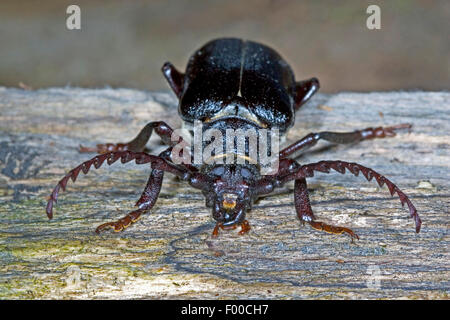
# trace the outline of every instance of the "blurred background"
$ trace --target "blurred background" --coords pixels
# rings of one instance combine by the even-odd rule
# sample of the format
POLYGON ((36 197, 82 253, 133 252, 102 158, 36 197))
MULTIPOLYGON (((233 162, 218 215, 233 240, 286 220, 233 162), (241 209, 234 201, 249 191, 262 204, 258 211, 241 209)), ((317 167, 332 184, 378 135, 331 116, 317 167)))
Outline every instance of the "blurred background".
POLYGON ((0 86, 41 88, 50 86, 123 87, 151 90, 169 90, 159 70, 165 61, 170 61, 183 71, 190 55, 198 48, 213 38, 229 36, 259 41, 276 48, 292 66, 298 80, 316 75, 321 81, 321 92, 400 90, 441 90, 450 88, 450 0, 423 0, 353 1, 245 0, 234 1, 212 0, 205 1, 193 0, 170 1, 166 0, 131 1, 81 0, 52 0, 42 1, 20 0, 1 0, 0 5, 0 86), (381 30, 370 30, 366 27, 367 7, 373 3, 381 8, 381 30), (76 3, 81 9, 81 30, 66 29, 67 7, 76 3))

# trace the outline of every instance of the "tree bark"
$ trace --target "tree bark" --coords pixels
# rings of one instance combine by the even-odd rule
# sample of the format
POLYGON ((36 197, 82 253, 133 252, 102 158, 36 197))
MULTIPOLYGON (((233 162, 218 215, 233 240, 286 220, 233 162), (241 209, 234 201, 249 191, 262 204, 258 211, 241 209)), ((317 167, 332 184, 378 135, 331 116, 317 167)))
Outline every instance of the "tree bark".
MULTIPOLYGON (((180 127, 176 100, 173 94, 122 89, 53 88, 34 91, 0 87, 0 299, 186 298, 201 299, 261 298, 266 299, 347 299, 404 298, 447 299, 449 289, 449 227, 450 92, 404 92, 342 93, 334 95, 317 95, 297 113, 296 123, 287 136, 288 142, 293 142, 311 132, 326 131, 349 131, 371 127, 411 123, 414 128, 399 133, 396 137, 366 141, 349 145, 333 145, 323 141, 297 158, 302 164, 324 160, 340 160, 359 163, 382 173, 408 195, 422 218, 422 231, 416 235, 414 222, 396 196, 391 198, 387 188, 348 173, 317 174, 308 180, 311 203, 316 217, 321 221, 351 228, 361 237, 352 244, 349 237, 320 232, 298 222, 293 203, 293 183, 259 201, 247 217, 253 229, 242 237, 237 231, 221 231, 218 239, 210 238, 215 224, 200 192, 166 173, 159 199, 149 214, 120 233, 108 232, 97 235, 94 231, 99 224, 119 219, 134 208, 150 173, 149 165, 116 164, 80 175, 75 183, 69 182, 55 207, 54 218, 49 221, 45 213, 46 199, 58 181, 71 169, 96 155, 77 152, 79 145, 94 146, 98 143, 126 142, 132 139, 148 121, 162 120, 176 128, 180 127)), ((148 145, 152 154, 158 154, 163 148, 155 134, 148 145)))

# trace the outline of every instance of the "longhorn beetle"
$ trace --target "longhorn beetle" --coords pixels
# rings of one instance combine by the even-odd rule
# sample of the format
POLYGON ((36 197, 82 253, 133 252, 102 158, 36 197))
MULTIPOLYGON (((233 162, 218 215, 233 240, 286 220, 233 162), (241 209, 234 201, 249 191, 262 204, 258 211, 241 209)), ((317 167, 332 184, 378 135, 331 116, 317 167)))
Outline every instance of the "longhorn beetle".
MULTIPOLYGON (((176 155, 182 155, 186 161, 179 163, 174 162, 173 148, 187 140, 180 137, 173 139, 174 130, 162 120, 148 123, 134 139, 128 143, 100 144, 93 148, 79 146, 81 152, 96 152, 100 154, 73 169, 59 181, 50 196, 46 210, 48 217, 52 218, 53 205, 57 200, 60 189, 64 190, 69 180, 75 181, 81 170, 86 175, 92 165, 98 169, 105 161, 110 165, 120 158, 122 163, 134 160, 138 164, 150 164, 151 171, 146 187, 136 204, 138 208, 117 221, 105 223, 96 228, 97 233, 109 228, 120 232, 152 209, 159 195, 165 172, 174 174, 195 188, 201 190, 206 200, 206 206, 212 208, 212 215, 216 223, 212 236, 217 236, 220 229, 229 229, 241 226, 240 235, 250 231, 250 225, 244 216, 258 197, 269 194, 289 181, 294 181, 294 202, 298 217, 302 223, 307 223, 316 229, 336 234, 346 233, 353 239, 359 236, 349 228, 331 225, 316 220, 309 201, 306 179, 313 176, 315 171, 327 173, 332 169, 342 174, 347 170, 356 176, 361 172, 367 180, 375 179, 380 186, 386 185, 392 196, 396 193, 402 204, 407 204, 411 217, 415 220, 416 232, 420 231, 421 221, 415 207, 409 199, 394 183, 375 171, 359 164, 342 161, 323 161, 301 165, 289 156, 316 144, 320 140, 341 144, 357 142, 363 140, 395 136, 397 130, 411 128, 410 123, 384 127, 370 128, 346 133, 326 132, 311 133, 277 153, 278 166, 276 171, 269 174, 262 174, 259 157, 249 156, 250 140, 245 142, 244 154, 237 151, 237 147, 221 152, 220 148, 212 150, 211 159, 218 160, 212 163, 201 162, 196 164, 191 161, 194 148, 183 149, 176 155), (153 131, 161 138, 168 148, 157 156, 149 154, 143 150, 153 131), (227 161, 230 157, 242 161, 227 161)), ((169 61, 163 65, 162 72, 179 101, 178 111, 180 116, 189 127, 200 120, 202 127, 201 134, 212 129, 226 137, 228 130, 247 129, 257 130, 268 129, 277 129, 282 137, 294 125, 295 113, 319 90, 319 81, 315 78, 296 82, 290 66, 276 51, 259 43, 230 38, 212 40, 195 52, 189 60, 185 73, 181 73, 169 61)))

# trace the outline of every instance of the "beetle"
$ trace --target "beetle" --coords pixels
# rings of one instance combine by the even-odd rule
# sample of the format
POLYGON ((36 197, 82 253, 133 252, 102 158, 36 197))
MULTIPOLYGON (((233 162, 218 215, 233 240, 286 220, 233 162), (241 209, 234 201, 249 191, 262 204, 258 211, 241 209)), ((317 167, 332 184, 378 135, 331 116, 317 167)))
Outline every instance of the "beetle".
MULTIPOLYGON (((356 176, 361 172, 368 181, 375 179, 380 186, 387 185, 392 197, 396 193, 402 204, 407 204, 411 217, 415 220, 416 232, 420 232, 421 220, 416 209, 408 197, 392 182, 374 170, 357 163, 352 163, 339 160, 300 164, 292 156, 296 153, 311 147, 321 140, 339 144, 351 143, 369 139, 391 137, 399 130, 412 127, 409 123, 385 127, 368 128, 351 132, 321 132, 311 133, 276 153, 278 162, 277 170, 269 174, 262 174, 260 160, 248 154, 250 142, 246 140, 244 153, 237 151, 236 145, 224 152, 212 152, 210 158, 221 161, 192 163, 193 146, 178 152, 186 161, 175 163, 173 150, 187 140, 174 135, 175 131, 163 121, 152 121, 147 124, 133 140, 127 143, 114 143, 99 144, 94 148, 80 146, 80 152, 96 152, 100 154, 68 172, 58 183, 49 197, 46 209, 47 215, 51 220, 53 207, 60 191, 65 189, 70 178, 74 183, 81 170, 86 175, 92 165, 98 169, 106 160, 109 165, 120 159, 124 163, 134 160, 138 164, 150 164, 151 172, 144 191, 136 204, 138 208, 117 221, 104 223, 96 228, 97 233, 109 228, 117 232, 123 230, 153 208, 160 192, 165 172, 173 174, 202 192, 206 200, 206 206, 211 208, 212 216, 216 223, 212 236, 216 237, 221 229, 233 229, 240 225, 240 235, 250 231, 250 225, 245 218, 247 212, 258 198, 269 194, 289 181, 294 181, 294 205, 300 222, 310 224, 313 228, 336 234, 347 234, 353 239, 359 236, 349 228, 329 224, 316 220, 310 204, 306 179, 318 172, 330 173, 330 168, 342 174, 348 171, 356 176), (168 148, 157 156, 144 152, 145 146, 154 130, 168 148), (230 156, 241 161, 222 161, 230 156)), ((277 129, 282 138, 293 125, 296 113, 318 90, 320 86, 317 77, 296 82, 292 68, 276 51, 261 43, 233 38, 223 38, 210 41, 194 53, 188 61, 185 73, 179 72, 169 61, 162 66, 163 75, 179 101, 178 113, 193 135, 192 128, 196 122, 203 125, 200 134, 212 129, 225 134, 229 129, 277 129)), ((202 147, 208 143, 201 141, 202 147)))

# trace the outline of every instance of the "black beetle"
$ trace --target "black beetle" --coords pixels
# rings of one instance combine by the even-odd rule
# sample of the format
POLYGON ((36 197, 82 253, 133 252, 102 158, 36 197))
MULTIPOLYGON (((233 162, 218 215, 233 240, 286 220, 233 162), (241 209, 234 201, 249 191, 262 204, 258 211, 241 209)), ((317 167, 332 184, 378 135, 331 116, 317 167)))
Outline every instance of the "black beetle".
MULTIPOLYGON (((294 203, 300 221, 309 223, 313 228, 337 234, 348 233, 352 238, 359 238, 352 230, 323 223, 315 220, 309 201, 306 178, 312 177, 315 171, 328 173, 333 169, 343 174, 346 169, 357 176, 361 171, 368 181, 374 177, 380 186, 387 185, 391 195, 398 194, 402 205, 407 204, 416 224, 416 232, 420 231, 421 221, 415 208, 407 196, 388 179, 371 169, 358 164, 341 161, 323 161, 302 165, 288 157, 299 151, 312 146, 322 139, 335 143, 349 143, 369 139, 395 136, 395 130, 412 127, 408 124, 373 128, 344 133, 326 132, 312 133, 276 153, 277 159, 276 171, 269 174, 262 174, 260 153, 256 157, 249 154, 251 140, 246 136, 243 149, 237 149, 237 137, 233 136, 231 149, 217 148, 212 150, 209 163, 203 158, 198 164, 193 161, 194 146, 173 150, 187 141, 181 137, 174 135, 174 130, 163 121, 148 123, 135 139, 127 143, 101 144, 94 148, 81 147, 80 152, 97 152, 101 154, 70 171, 57 185, 50 196, 46 209, 48 217, 52 219, 52 209, 61 188, 64 190, 69 179, 75 181, 80 171, 86 174, 93 164, 97 169, 106 160, 109 165, 120 158, 123 163, 134 160, 139 164, 150 163, 152 170, 147 184, 140 198, 136 203, 137 209, 118 221, 102 224, 96 229, 97 233, 109 227, 117 231, 123 230, 154 206, 161 188, 164 172, 171 172, 194 187, 201 190, 206 199, 206 205, 212 208, 212 214, 217 223, 212 235, 217 237, 219 228, 226 229, 241 226, 241 235, 251 229, 245 217, 246 212, 258 197, 269 193, 289 181, 294 180, 294 203), (168 148, 158 156, 151 155, 143 151, 154 129, 168 148), (185 160, 175 162, 174 155, 185 160)), ((276 129, 282 137, 294 123, 296 111, 310 99, 319 88, 319 80, 313 78, 297 82, 289 65, 276 51, 259 43, 232 38, 211 40, 191 56, 184 74, 180 72, 168 62, 162 68, 163 73, 179 101, 179 113, 193 134, 195 122, 202 124, 200 135, 210 130, 223 134, 220 139, 215 137, 215 142, 225 142, 229 130, 251 130, 276 129)), ((272 145, 276 140, 272 136, 266 143, 272 145)), ((209 146, 207 142, 200 140, 201 147, 209 146)), ((257 142, 263 139, 258 135, 257 142)))

